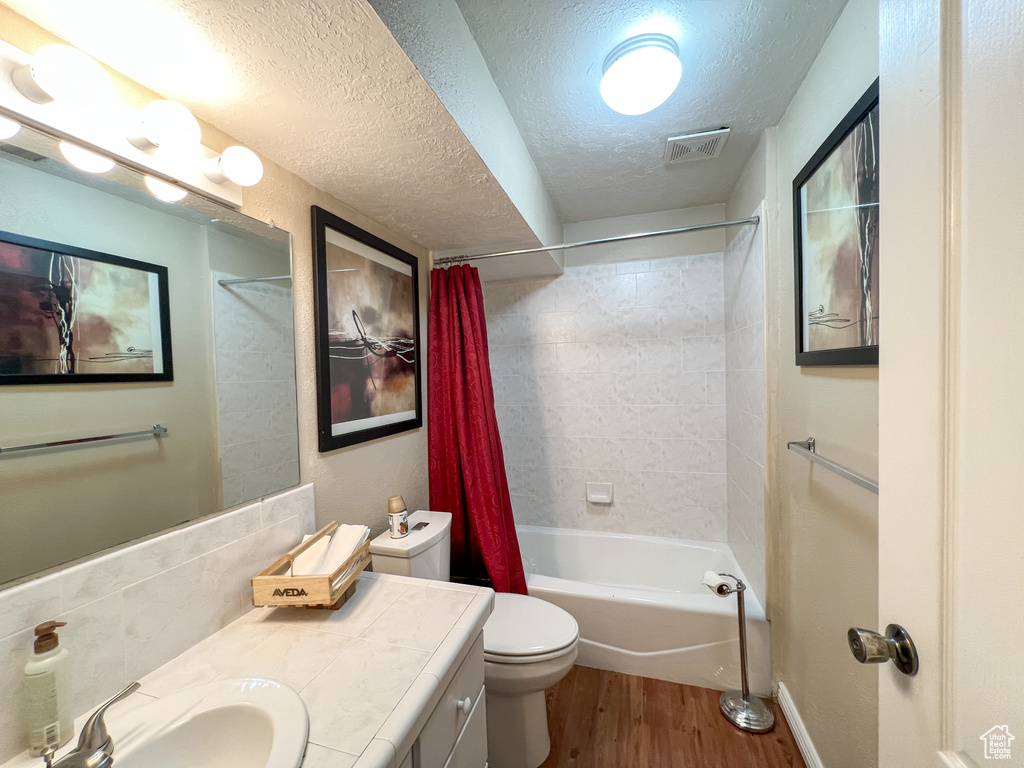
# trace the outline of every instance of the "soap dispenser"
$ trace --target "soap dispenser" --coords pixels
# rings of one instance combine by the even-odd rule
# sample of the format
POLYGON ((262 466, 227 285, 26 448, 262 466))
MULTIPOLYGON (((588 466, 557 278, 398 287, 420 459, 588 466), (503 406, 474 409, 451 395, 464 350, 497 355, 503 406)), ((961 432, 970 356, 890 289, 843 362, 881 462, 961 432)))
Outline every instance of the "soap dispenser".
POLYGON ((56 628, 67 626, 65 622, 47 621, 35 627, 34 651, 24 669, 24 697, 26 720, 29 732, 30 752, 33 756, 40 756, 68 743, 74 734, 74 729, 70 706, 70 653, 60 646, 56 628))

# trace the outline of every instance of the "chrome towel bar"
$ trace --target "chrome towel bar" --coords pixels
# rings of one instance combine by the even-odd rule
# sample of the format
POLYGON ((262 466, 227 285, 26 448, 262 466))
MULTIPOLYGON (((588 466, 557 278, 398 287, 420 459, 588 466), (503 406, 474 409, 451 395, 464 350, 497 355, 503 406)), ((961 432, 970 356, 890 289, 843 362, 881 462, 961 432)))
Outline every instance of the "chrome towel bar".
POLYGON ((815 438, 811 437, 804 441, 787 442, 788 449, 804 456, 814 463, 818 464, 846 479, 876 494, 880 493, 877 482, 864 477, 836 463, 817 454, 816 449, 815 438))
POLYGON ((88 437, 6 447, 0 447, 0 455, 26 451, 39 450, 118 439, 148 436, 159 437, 168 433, 168 429, 156 423, 151 429, 138 431, 88 437))

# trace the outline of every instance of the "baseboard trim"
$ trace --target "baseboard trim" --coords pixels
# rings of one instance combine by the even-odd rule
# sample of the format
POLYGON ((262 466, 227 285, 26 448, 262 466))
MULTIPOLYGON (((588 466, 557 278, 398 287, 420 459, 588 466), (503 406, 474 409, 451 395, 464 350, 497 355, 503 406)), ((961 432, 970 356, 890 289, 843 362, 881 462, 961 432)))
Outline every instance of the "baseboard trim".
POLYGON ((816 750, 793 700, 787 688, 784 683, 778 682, 778 701, 803 758, 807 768, 825 768, 816 750))

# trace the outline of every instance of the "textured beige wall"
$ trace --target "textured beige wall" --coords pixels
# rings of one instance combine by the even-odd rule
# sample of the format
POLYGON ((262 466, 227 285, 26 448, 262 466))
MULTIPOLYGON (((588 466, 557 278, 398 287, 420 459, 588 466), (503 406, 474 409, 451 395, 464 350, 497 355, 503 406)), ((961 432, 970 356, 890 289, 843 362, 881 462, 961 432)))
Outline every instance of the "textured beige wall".
MULTIPOLYGON (((386 497, 401 492, 412 510, 428 505, 427 448, 426 427, 322 455, 317 450, 317 435, 313 290, 313 270, 310 205, 319 205, 411 253, 420 259, 421 332, 424 344, 419 358, 425 362, 425 349, 428 272, 428 251, 388 231, 380 225, 264 158, 265 176, 258 186, 245 190, 244 214, 274 224, 292 234, 300 458, 302 482, 315 482, 318 524, 332 520, 367 523, 376 534, 386 526, 386 497)), ((0 39, 31 53, 51 42, 63 42, 6 6, 0 4, 0 39)), ((139 108, 158 95, 112 71, 112 80, 120 98, 139 108)), ((214 127, 203 123, 203 143, 219 151, 236 142, 214 127)), ((424 401, 426 387, 424 364, 424 401)))
POLYGON ((825 766, 877 766, 877 671, 854 663, 844 636, 850 626, 874 627, 877 622, 877 497, 785 449, 785 442, 815 437, 822 454, 867 476, 878 477, 878 369, 874 367, 799 367, 795 366, 792 181, 816 149, 878 75, 878 0, 850 0, 777 128, 767 130, 726 207, 729 217, 746 216, 763 194, 769 230, 766 276, 768 443, 768 609, 771 622, 772 677, 786 684, 825 766))
POLYGON ((775 598, 772 602, 772 644, 775 675, 788 686, 825 766, 869 766, 877 764, 877 670, 856 665, 847 647, 846 632, 851 625, 873 627, 877 620, 877 496, 784 450, 784 442, 815 436, 822 454, 857 471, 877 478, 878 434, 878 369, 874 367, 796 367, 793 362, 795 317, 793 264, 792 181, 808 159, 878 74, 878 0, 851 0, 779 125, 776 157, 778 246, 768 264, 769 355, 778 367, 769 386, 777 416, 771 439, 778 453, 771 478, 775 598))

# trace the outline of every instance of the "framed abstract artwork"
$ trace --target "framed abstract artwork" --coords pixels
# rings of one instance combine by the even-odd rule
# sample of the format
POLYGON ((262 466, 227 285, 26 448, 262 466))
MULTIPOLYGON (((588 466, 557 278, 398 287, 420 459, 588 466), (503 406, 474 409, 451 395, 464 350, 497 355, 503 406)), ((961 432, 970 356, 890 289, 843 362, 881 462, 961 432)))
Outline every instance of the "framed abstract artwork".
POLYGON ((421 393, 418 261, 414 256, 317 206, 311 207, 316 278, 315 299, 317 365, 318 436, 320 453, 422 427, 421 393))
POLYGON ((108 382, 173 381, 173 373, 167 267, 0 231, 0 385, 108 382))
POLYGON ((794 212, 796 331, 796 365, 878 365, 879 322, 879 92, 877 79, 806 164, 793 182, 794 212))

